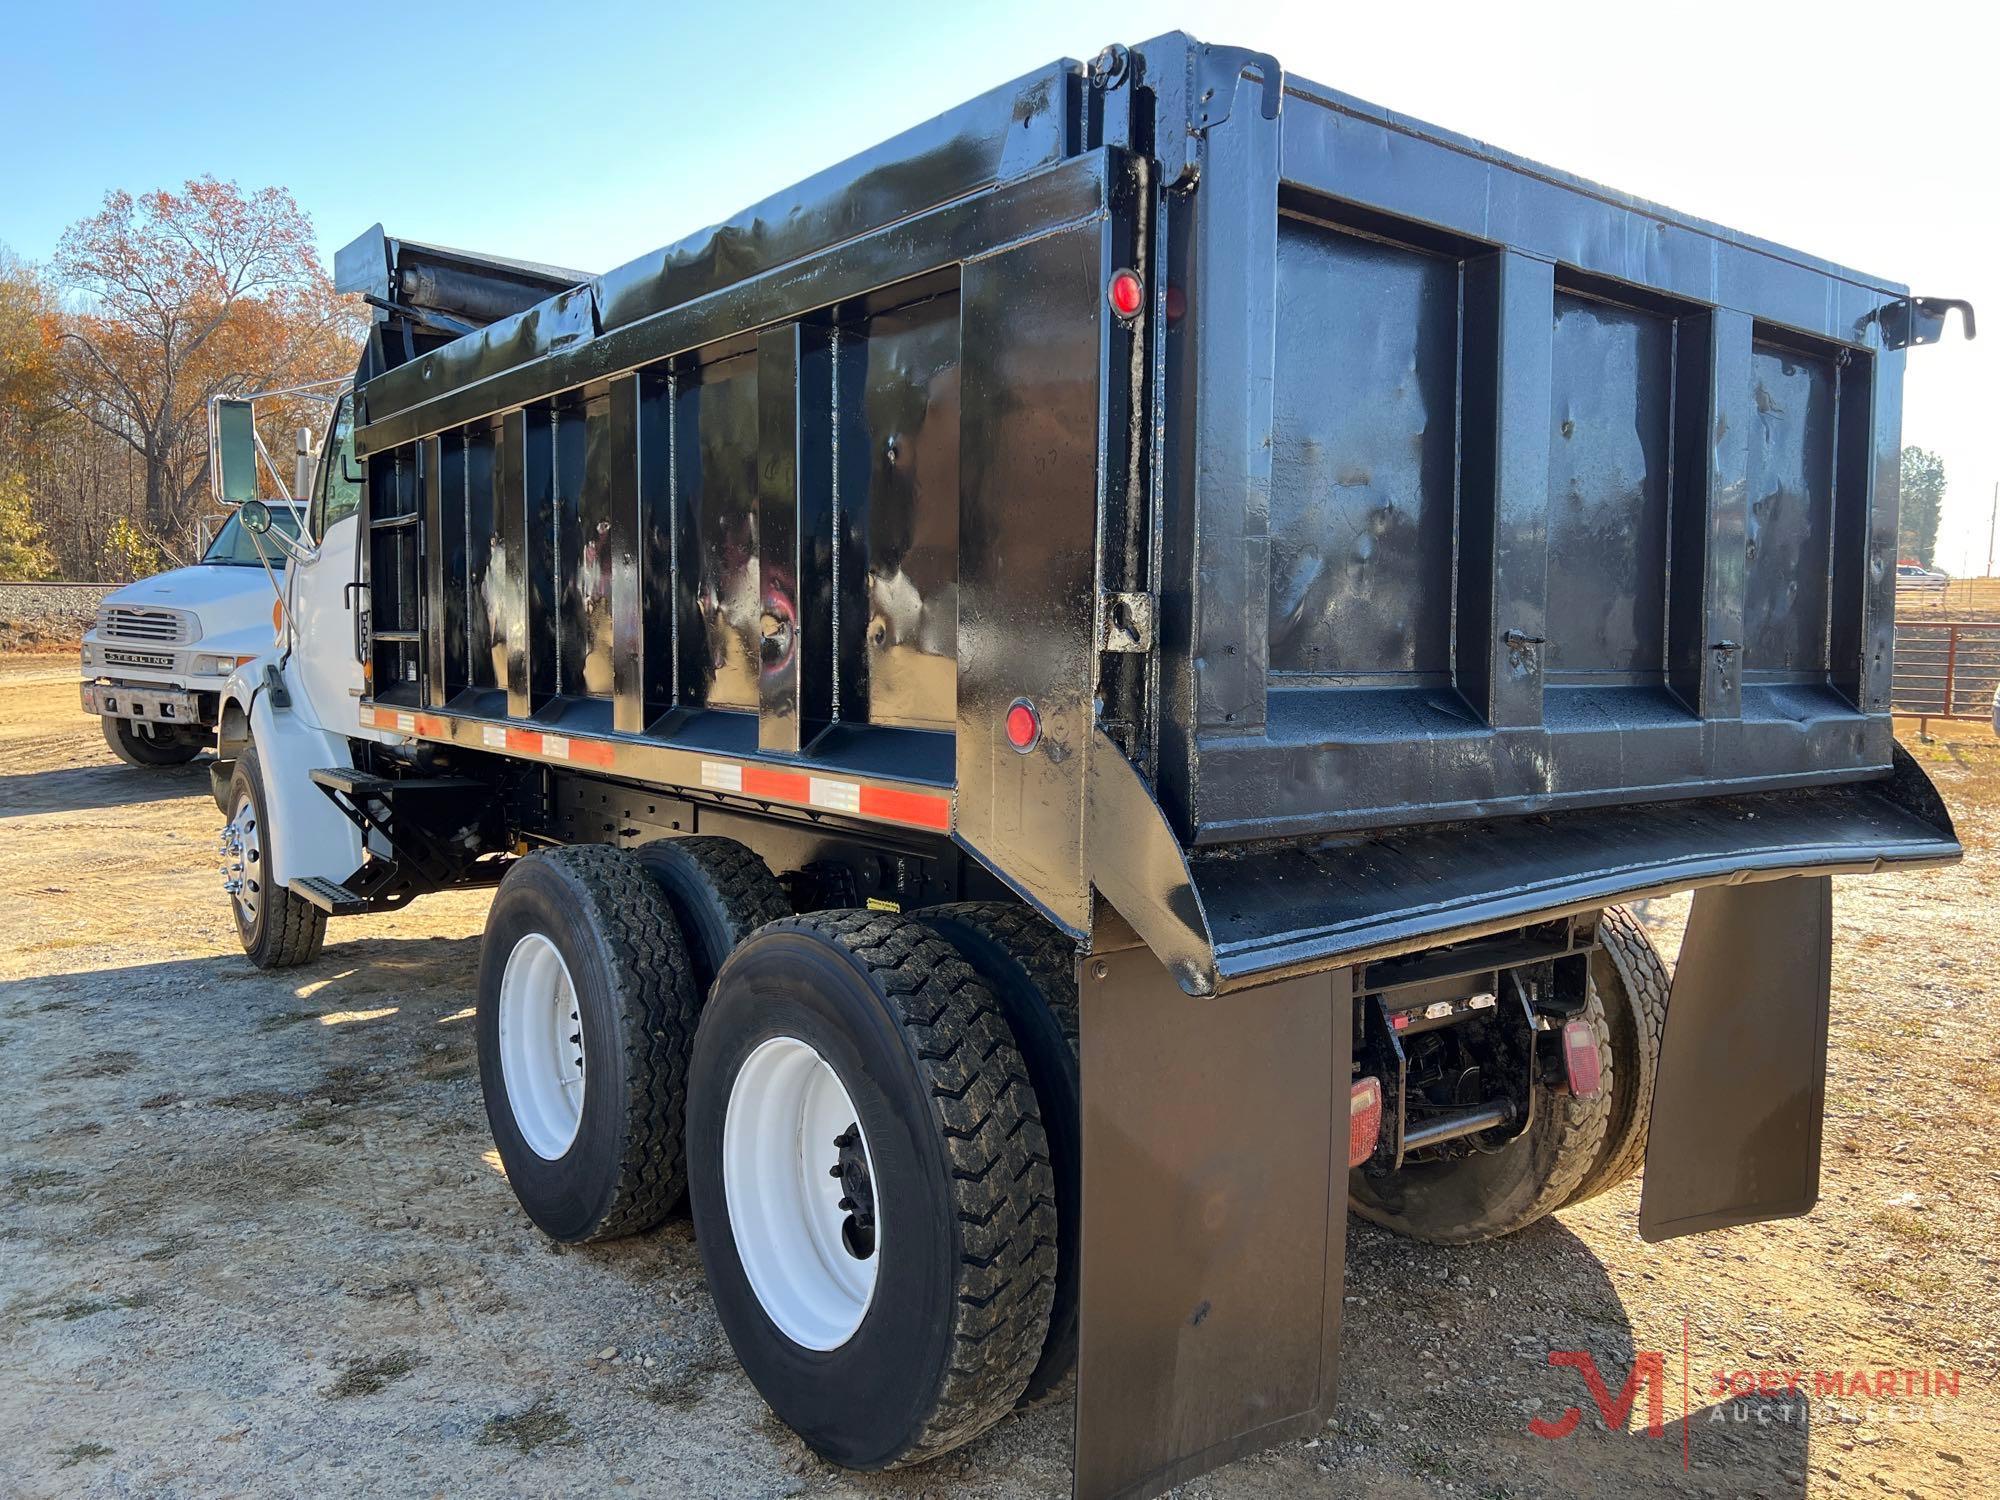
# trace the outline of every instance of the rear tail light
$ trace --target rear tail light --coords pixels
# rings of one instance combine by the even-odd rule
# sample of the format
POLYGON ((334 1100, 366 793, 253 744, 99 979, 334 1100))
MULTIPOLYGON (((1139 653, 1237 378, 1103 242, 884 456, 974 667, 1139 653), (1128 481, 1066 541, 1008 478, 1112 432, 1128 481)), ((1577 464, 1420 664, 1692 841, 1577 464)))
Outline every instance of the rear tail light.
POLYGON ((1031 702, 1020 698, 1010 705, 1005 718, 1005 730, 1010 746, 1024 754, 1034 748, 1040 739, 1041 727, 1038 713, 1031 702))
POLYGON ((1351 1098, 1349 1161, 1350 1169, 1360 1167, 1374 1154, 1380 1135, 1382 1116, 1382 1093, 1379 1081, 1370 1075, 1357 1081, 1352 1085, 1351 1098))
POLYGON ((1120 317, 1129 319, 1137 316, 1144 304, 1144 289, 1142 281, 1134 270, 1122 269, 1112 274, 1107 289, 1107 296, 1112 308, 1120 317))
POLYGON ((1594 1099, 1601 1093, 1601 1060, 1596 1034, 1588 1019, 1578 1018, 1566 1022, 1563 1028, 1563 1050, 1568 1086, 1571 1094, 1579 1098, 1594 1099))

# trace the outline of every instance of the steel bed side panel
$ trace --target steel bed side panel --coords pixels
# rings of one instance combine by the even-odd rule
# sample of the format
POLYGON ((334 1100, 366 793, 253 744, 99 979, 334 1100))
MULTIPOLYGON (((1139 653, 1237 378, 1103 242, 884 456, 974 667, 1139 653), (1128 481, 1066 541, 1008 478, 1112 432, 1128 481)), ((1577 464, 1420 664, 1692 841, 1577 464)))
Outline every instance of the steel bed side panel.
MULTIPOLYGON (((990 711, 989 695, 1032 692, 1047 710, 1044 768, 1088 728, 1094 544, 1106 357, 1102 283, 1134 176, 1130 157, 1101 150, 963 198, 593 339, 480 379, 431 355, 448 387, 421 405, 363 428, 375 517, 396 526, 375 539, 382 560, 424 537, 425 589, 378 588, 370 610, 378 669, 371 711, 405 734, 646 777, 709 796, 742 794, 941 831, 950 829, 960 711, 990 711), (997 636, 1054 642, 1041 600, 1060 604, 1068 648, 994 651, 997 636)), ((1046 851, 1080 829, 1078 809, 995 852, 1071 930, 1087 930, 1088 907, 1075 852, 1065 880, 1046 851)), ((999 806, 980 779, 966 825, 983 843, 999 806)), ((1005 716, 1005 703, 977 723, 984 755, 1005 716)), ((1015 804, 1040 818, 1039 793, 1015 804)))

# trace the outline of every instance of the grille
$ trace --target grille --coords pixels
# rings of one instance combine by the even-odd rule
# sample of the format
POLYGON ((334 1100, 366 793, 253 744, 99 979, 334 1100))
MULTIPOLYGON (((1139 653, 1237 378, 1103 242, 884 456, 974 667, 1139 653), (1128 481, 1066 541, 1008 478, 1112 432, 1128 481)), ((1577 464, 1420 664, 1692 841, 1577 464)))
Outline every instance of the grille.
POLYGON ((186 611, 113 606, 106 611, 100 620, 97 632, 100 638, 173 645, 187 644, 194 639, 192 618, 186 611))

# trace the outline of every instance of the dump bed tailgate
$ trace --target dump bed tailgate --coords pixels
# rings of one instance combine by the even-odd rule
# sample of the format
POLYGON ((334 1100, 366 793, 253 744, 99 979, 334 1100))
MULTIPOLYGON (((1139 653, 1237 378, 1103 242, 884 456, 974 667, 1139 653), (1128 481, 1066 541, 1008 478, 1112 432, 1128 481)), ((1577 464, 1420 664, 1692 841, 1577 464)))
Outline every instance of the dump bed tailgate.
POLYGON ((1189 581, 1186 633, 1165 702, 1163 798, 1189 842, 1203 844, 1821 784, 1885 775, 1902 352, 1884 341, 1881 314, 1902 289, 1699 223, 1294 80, 1275 119, 1241 107, 1208 138, 1199 189, 1166 213, 1195 327, 1168 341, 1168 410, 1189 432, 1167 458, 1169 579, 1189 581))

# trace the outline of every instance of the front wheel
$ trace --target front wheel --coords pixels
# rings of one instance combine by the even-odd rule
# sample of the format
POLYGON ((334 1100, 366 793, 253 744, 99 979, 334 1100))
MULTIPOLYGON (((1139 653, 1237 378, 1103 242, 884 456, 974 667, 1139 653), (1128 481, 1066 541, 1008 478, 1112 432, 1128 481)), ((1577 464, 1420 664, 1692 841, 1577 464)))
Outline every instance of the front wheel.
POLYGON ((132 721, 104 715, 100 722, 106 745, 126 764, 140 768, 165 768, 187 764, 199 756, 209 743, 207 735, 180 728, 163 729, 155 736, 141 731, 132 721))
POLYGON ((236 761, 227 796, 228 822, 223 833, 226 884, 241 945, 256 967, 265 969, 293 967, 317 958, 324 940, 326 914, 272 878, 272 837, 268 798, 256 750, 252 746, 236 761))
POLYGON ((969 1440, 1008 1412, 1021 1396, 1044 1348, 1055 1284, 1057 1223, 1054 1183, 1036 1098, 1001 1005, 950 944, 909 916, 837 911, 775 922, 753 936, 724 964, 701 1018, 689 1086, 689 1184, 697 1236, 719 1317, 746 1372, 773 1411, 823 1457, 852 1469, 879 1469, 926 1460, 969 1440))

